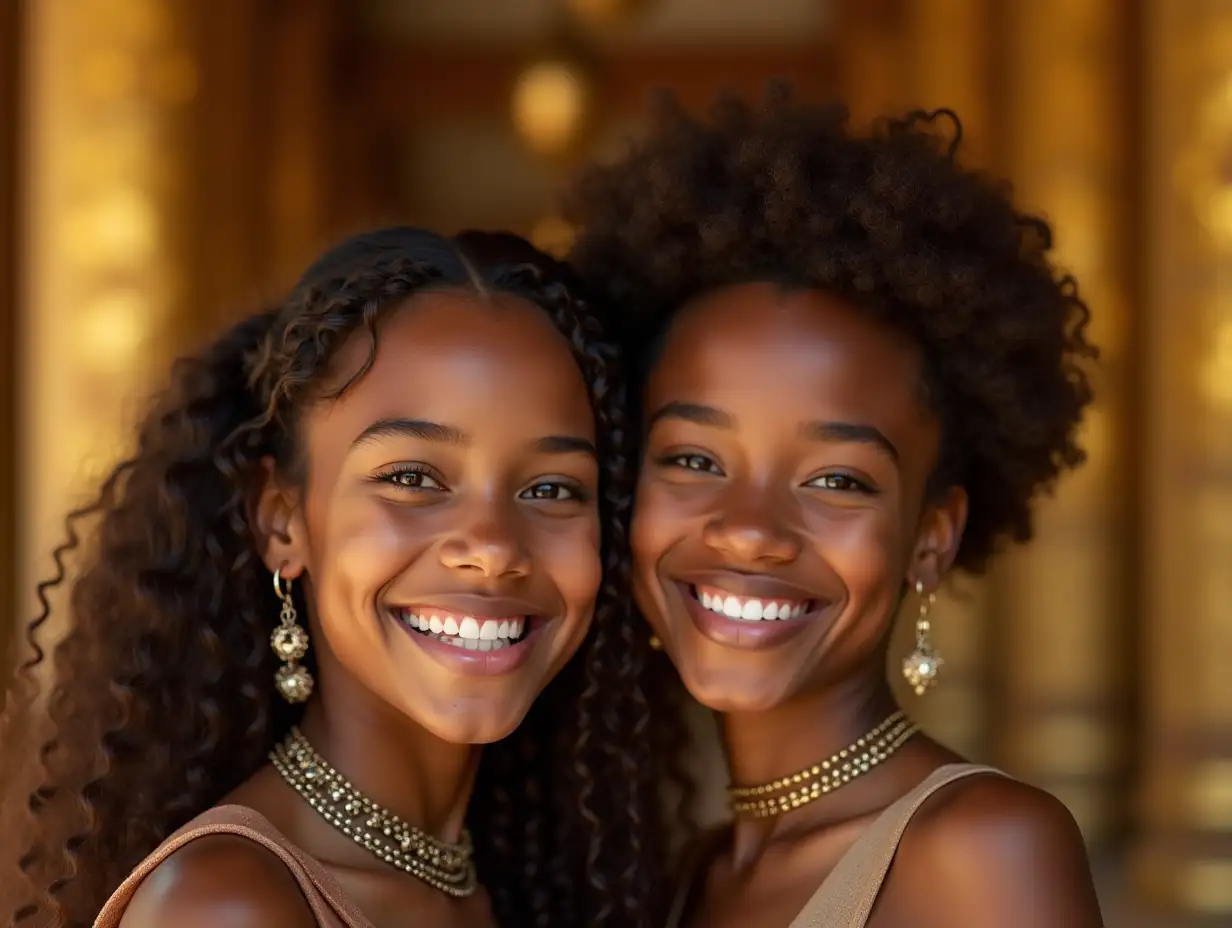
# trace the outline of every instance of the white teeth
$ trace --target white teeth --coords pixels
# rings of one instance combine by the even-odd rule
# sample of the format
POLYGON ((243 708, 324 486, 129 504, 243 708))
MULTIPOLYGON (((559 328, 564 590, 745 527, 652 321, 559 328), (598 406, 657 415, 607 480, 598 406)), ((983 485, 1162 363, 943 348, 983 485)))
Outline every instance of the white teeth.
POLYGON ((406 624, 449 644, 471 650, 490 651, 510 646, 521 636, 524 625, 524 619, 487 619, 480 621, 473 617, 464 617, 459 621, 453 616, 430 616, 405 612, 400 615, 406 624))
POLYGON ((733 619, 739 619, 744 621, 781 620, 798 617, 804 613, 809 605, 807 601, 794 603, 773 601, 764 601, 760 599, 742 599, 732 595, 715 594, 702 590, 696 594, 699 601, 706 609, 733 619))

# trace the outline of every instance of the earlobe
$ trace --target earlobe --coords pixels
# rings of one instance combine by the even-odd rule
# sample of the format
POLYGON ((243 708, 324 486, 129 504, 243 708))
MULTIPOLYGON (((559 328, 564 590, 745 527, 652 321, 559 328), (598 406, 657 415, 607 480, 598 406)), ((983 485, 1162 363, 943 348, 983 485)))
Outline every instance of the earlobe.
POLYGON ((262 460, 261 478, 249 507, 250 522, 256 547, 266 565, 271 571, 280 570, 283 577, 293 580, 302 573, 306 565, 306 550, 300 490, 288 485, 280 478, 273 458, 265 456, 262 460))

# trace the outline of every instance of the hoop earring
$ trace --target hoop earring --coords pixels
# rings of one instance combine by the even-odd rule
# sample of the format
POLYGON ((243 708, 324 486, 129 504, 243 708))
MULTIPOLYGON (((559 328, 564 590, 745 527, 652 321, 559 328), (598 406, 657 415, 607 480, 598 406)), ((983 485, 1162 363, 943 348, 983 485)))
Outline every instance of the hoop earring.
POLYGON ((291 580, 282 578, 280 569, 276 569, 273 575, 274 591, 282 603, 279 624, 272 633, 270 639, 270 647, 283 663, 275 673, 275 684, 282 697, 290 704, 301 703, 308 699, 314 687, 314 680, 309 671, 299 663, 307 653, 309 646, 308 632, 298 624, 296 611, 291 594, 291 580))
POLYGON ((922 696, 935 684, 938 673, 944 661, 934 649, 931 642, 931 623, 928 617, 936 598, 935 593, 929 593, 925 598, 923 581, 917 580, 915 586, 916 593, 920 597, 919 614, 915 626, 915 648, 904 660, 902 666, 903 675, 918 697, 922 696))

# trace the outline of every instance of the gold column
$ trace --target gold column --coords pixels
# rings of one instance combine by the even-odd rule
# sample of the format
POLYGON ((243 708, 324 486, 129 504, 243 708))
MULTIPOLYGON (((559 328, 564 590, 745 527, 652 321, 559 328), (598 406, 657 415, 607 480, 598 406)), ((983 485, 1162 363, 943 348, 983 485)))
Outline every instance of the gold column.
POLYGON ((51 571, 49 552, 61 538, 65 511, 89 498, 99 477, 125 449, 151 371, 162 372, 188 286, 181 272, 188 227, 182 212, 191 178, 187 176, 182 126, 185 105, 196 92, 196 70, 184 34, 185 4, 171 0, 38 0, 27 5, 26 114, 23 266, 27 273, 23 307, 20 466, 23 479, 20 581, 27 613, 34 607, 33 584, 51 571))
POLYGON ((17 556, 15 437, 17 300, 18 165, 19 89, 23 19, 22 2, 0 3, 0 592, 0 676, 0 692, 4 691, 13 655, 12 645, 16 632, 15 564, 17 556))
MULTIPOLYGON (((985 580, 953 574, 939 593, 933 612, 934 641, 945 663, 938 685, 923 699, 916 698, 899 673, 902 659, 914 644, 915 598, 908 597, 907 612, 900 620, 890 662, 890 675, 902 704, 908 707, 930 735, 964 755, 982 759, 987 756, 990 701, 987 682, 989 668, 988 589, 985 580)), ((931 0, 909 5, 905 26, 908 50, 906 57, 910 91, 906 104, 927 109, 949 108, 958 114, 963 124, 962 162, 973 167, 988 167, 991 97, 988 89, 991 60, 991 11, 988 0, 931 0)))
POLYGON ((1019 200, 1028 210, 1044 212, 1054 224, 1059 261, 1077 276, 1093 317, 1089 334, 1104 352, 1094 380, 1097 397, 1081 436, 1090 457, 1085 467, 1062 482, 1055 498, 1038 506, 1035 542, 1007 558, 997 576, 997 622, 1001 662, 997 683, 1004 693, 1003 763, 1014 772, 1050 790, 1067 803, 1090 840, 1101 841, 1115 828, 1123 800, 1121 782, 1125 734, 1120 723, 1127 641, 1132 633, 1127 563, 1132 477, 1126 437, 1128 242, 1124 231, 1130 223, 1130 107, 1127 90, 1131 25, 1122 0, 1007 0, 1001 8, 1005 89, 1002 169, 1015 184, 1019 200))
POLYGON ((1146 511, 1147 615, 1143 645, 1145 692, 1144 758, 1146 785, 1135 871, 1138 889, 1158 903, 1226 925, 1232 918, 1232 611, 1232 6, 1213 0, 1147 0, 1144 26, 1146 59, 1145 113, 1149 309, 1144 318, 1148 378, 1146 511))

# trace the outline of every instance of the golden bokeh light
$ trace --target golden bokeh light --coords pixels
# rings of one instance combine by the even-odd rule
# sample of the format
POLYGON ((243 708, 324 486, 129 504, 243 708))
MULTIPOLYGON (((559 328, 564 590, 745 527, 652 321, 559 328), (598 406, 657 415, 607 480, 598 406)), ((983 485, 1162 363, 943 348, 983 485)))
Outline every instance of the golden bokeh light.
POLYGON ((547 59, 530 66, 518 78, 514 86, 511 104, 513 122, 518 135, 531 151, 544 156, 556 156, 566 153, 580 136, 588 115, 591 93, 588 77, 578 64, 564 59, 547 59))

